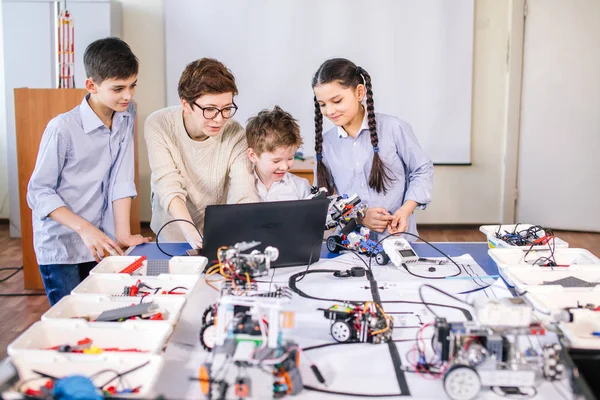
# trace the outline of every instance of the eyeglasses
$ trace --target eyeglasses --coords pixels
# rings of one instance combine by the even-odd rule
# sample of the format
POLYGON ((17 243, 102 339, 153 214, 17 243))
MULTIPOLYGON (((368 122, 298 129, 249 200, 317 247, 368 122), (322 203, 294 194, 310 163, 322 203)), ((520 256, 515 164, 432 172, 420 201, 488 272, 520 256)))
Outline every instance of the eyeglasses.
POLYGON ((199 105, 195 102, 191 103, 196 106, 202 110, 204 118, 209 119, 213 119, 217 117, 220 112, 224 119, 228 119, 234 116, 238 108, 233 102, 233 106, 226 107, 222 109, 219 109, 215 107, 203 107, 199 105))

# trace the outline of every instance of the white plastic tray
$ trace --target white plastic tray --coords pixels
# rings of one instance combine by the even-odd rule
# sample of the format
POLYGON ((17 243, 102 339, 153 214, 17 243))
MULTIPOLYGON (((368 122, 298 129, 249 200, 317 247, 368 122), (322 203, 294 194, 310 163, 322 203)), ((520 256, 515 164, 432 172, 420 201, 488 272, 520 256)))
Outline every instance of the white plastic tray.
POLYGON ((529 286, 528 292, 525 296, 537 311, 546 314, 550 313, 553 314, 568 308, 584 307, 588 304, 592 304, 596 306, 600 306, 600 289, 595 289, 587 291, 567 291, 564 287, 550 286, 537 286, 533 287, 529 286))
MULTIPOLYGON (((161 356, 153 355, 125 354, 104 354, 93 360, 82 360, 81 358, 74 360, 66 354, 56 353, 43 353, 33 357, 21 355, 10 358, 17 369, 22 383, 29 380, 20 388, 23 392, 29 388, 37 390, 46 382, 46 378, 31 380, 40 377, 33 370, 46 373, 55 377, 65 377, 71 375, 81 375, 90 377, 97 374, 92 380, 95 385, 103 385, 115 376, 116 372, 121 373, 149 362, 145 366, 126 375, 121 384, 126 384, 125 388, 132 388, 140 386, 139 393, 135 394, 119 395, 119 397, 136 398, 149 398, 155 395, 154 388, 163 365, 163 360, 161 356), (114 370, 115 372, 99 372, 105 370, 114 370)), ((113 385, 122 390, 118 379, 110 383, 106 387, 113 385)))
MULTIPOLYGON (((526 252, 515 248, 495 248, 487 250, 489 255, 499 268, 510 266, 531 266, 537 260, 544 257, 552 257, 551 251, 547 250, 532 250, 525 256, 526 252)), ((560 265, 596 265, 600 264, 600 259, 587 250, 576 248, 556 248, 553 253, 554 260, 560 265)))
POLYGON ((189 297, 199 278, 197 275, 173 275, 165 274, 154 277, 133 277, 126 274, 96 274, 89 276, 71 292, 72 295, 89 294, 102 294, 123 297, 123 291, 125 286, 131 286, 136 284, 138 280, 153 288, 161 288, 155 296, 182 296, 189 297), (185 295, 163 294, 163 290, 167 292, 177 287, 184 287, 189 290, 176 290, 179 292, 185 292, 185 295))
POLYGON ((480 231, 486 235, 489 247, 490 248, 515 248, 525 250, 538 250, 549 249, 549 245, 555 248, 564 248, 569 246, 568 243, 561 239, 556 237, 547 244, 533 246, 513 246, 502 240, 495 237, 495 233, 500 229, 501 234, 507 231, 512 233, 516 226, 516 231, 525 230, 535 225, 527 224, 508 224, 506 225, 486 225, 480 226, 480 231))
POLYGON ((514 286, 518 293, 526 291, 532 286, 539 286, 561 288, 565 291, 573 291, 577 292, 586 291, 600 290, 600 285, 593 287, 564 287, 560 285, 544 285, 544 282, 548 282, 570 277, 577 278, 591 283, 596 282, 600 282, 600 266, 583 266, 575 265, 570 267, 544 267, 532 266, 526 267, 520 266, 503 268, 502 273, 505 278, 509 283, 514 286))
POLYGON ((574 323, 560 323, 559 327, 567 340, 569 341, 570 347, 580 349, 600 350, 600 337, 592 335, 592 332, 600 332, 600 312, 587 312, 585 318, 576 318, 574 323))
MULTIPOLYGON (((169 323, 140 324, 135 321, 128 321, 118 326, 113 325, 109 326, 90 323, 80 320, 40 321, 35 323, 10 344, 7 349, 8 354, 12 356, 31 353, 31 357, 36 357, 36 353, 57 352, 48 348, 65 344, 76 345, 78 341, 88 338, 92 340, 92 346, 103 348, 136 349, 149 353, 160 353, 172 332, 173 327, 169 323)), ((70 353, 72 357, 94 358, 99 355, 88 354, 70 353)))
MULTIPOLYGON (((67 320, 78 319, 85 320, 85 318, 94 319, 98 317, 102 312, 115 309, 129 306, 135 304, 139 304, 139 299, 112 297, 105 295, 87 295, 75 296, 72 295, 64 297, 44 314, 41 317, 42 320, 67 320)), ((164 320, 160 321, 146 320, 135 321, 137 322, 151 323, 166 322, 175 325, 179 318, 182 309, 186 301, 185 297, 181 296, 148 296, 142 301, 145 303, 153 302, 159 306, 159 312, 163 313, 164 320)), ((122 322, 94 322, 94 324, 122 324, 122 322)))
MULTIPOLYGON (((174 257, 169 260, 169 265, 168 274, 183 274, 200 275, 204 270, 208 262, 207 257, 174 257)), ((99 274, 117 274, 132 263, 141 257, 135 256, 112 256, 105 258, 96 266, 90 271, 90 275, 99 274)), ((131 274, 135 276, 147 276, 148 260, 144 260, 141 267, 131 274)))

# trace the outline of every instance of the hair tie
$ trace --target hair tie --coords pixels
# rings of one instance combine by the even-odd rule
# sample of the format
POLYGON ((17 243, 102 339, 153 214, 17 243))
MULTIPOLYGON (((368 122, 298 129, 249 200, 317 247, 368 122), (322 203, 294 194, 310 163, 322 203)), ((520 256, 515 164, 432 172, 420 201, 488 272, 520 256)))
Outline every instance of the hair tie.
POLYGON ((373 150, 375 153, 379 153, 379 148, 378 146, 374 146, 373 149, 373 150))
POLYGON ((322 161, 322 154, 316 154, 316 160, 319 161, 317 162, 322 161))

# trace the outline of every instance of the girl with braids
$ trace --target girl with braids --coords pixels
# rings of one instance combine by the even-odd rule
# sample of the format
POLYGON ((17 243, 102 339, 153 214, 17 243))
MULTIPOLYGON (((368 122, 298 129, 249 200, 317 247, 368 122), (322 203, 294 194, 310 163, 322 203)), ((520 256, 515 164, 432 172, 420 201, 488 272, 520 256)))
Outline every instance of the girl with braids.
POLYGON ((338 58, 328 60, 319 67, 312 80, 315 109, 315 146, 317 162, 317 179, 319 187, 326 187, 330 193, 351 194, 356 193, 370 207, 361 223, 375 232, 406 232, 417 234, 413 211, 417 208, 424 209, 431 200, 433 165, 431 160, 420 146, 409 124, 393 116, 375 113, 371 79, 366 70, 345 59, 338 58), (322 132, 323 114, 337 126, 325 133, 322 132))

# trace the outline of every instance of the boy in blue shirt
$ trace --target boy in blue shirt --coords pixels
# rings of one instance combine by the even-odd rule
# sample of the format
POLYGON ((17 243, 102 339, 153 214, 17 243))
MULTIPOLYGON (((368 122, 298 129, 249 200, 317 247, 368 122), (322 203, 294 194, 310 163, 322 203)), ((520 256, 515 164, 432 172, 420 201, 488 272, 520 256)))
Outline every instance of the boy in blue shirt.
POLYGON ((88 92, 81 104, 70 111, 54 118, 49 122, 41 140, 35 168, 28 186, 27 201, 33 213, 34 246, 48 300, 53 305, 80 283, 106 253, 122 255, 121 245, 125 247, 144 243, 150 239, 130 233, 130 216, 131 200, 136 194, 134 179, 134 132, 135 108, 132 100, 137 83, 138 61, 128 45, 118 38, 106 38, 94 42, 88 46, 84 54, 84 64, 87 76, 85 86, 88 92))

